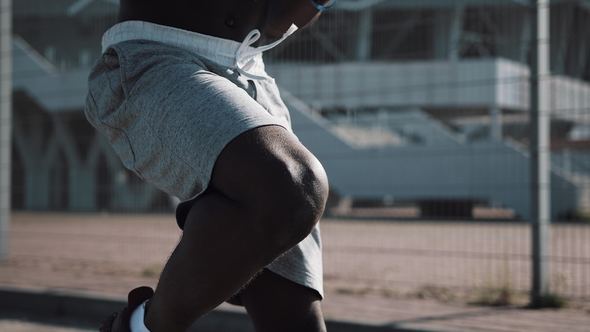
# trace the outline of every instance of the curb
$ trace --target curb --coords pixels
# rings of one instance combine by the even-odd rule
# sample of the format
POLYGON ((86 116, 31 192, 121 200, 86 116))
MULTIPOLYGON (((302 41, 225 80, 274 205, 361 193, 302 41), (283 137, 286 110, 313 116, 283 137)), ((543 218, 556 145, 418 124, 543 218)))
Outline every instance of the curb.
MULTIPOLYGON (((89 322, 99 322, 112 313, 125 306, 127 302, 123 298, 92 296, 67 292, 55 291, 41 291, 4 287, 0 287, 0 311, 5 310, 13 312, 21 312, 36 316, 68 317, 89 322)), ((189 332, 255 332, 248 316, 243 311, 218 308, 203 317, 190 328, 189 332)), ((405 327, 400 324, 374 325, 365 323, 330 320, 326 320, 327 329, 331 332, 440 332, 442 331, 427 330, 405 327)))

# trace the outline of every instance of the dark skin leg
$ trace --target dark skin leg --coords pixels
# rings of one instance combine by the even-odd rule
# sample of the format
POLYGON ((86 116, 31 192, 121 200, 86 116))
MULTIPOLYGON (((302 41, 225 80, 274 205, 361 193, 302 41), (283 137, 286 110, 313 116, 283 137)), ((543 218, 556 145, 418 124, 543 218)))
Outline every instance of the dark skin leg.
POLYGON ((257 332, 325 332, 326 328, 323 318, 320 302, 321 298, 317 292, 313 290, 293 282, 274 273, 266 269, 241 292, 241 299, 255 327, 257 332))
MULTIPOLYGON (((154 297, 149 301, 145 320, 146 326, 153 332, 165 331, 169 332, 184 331, 197 319, 214 308, 236 292, 258 272, 309 234, 322 214, 327 196, 328 186, 326 176, 319 162, 290 134, 280 127, 262 127, 239 136, 227 146, 217 160, 209 188, 193 206, 186 220, 183 237, 164 270, 154 297)), ((194 0, 121 0, 119 21, 141 20, 241 42, 250 31, 257 29, 272 40, 280 37, 293 22, 302 28, 317 19, 319 12, 306 0, 222 0, 216 1, 194 0)), ((300 313, 311 312, 311 318, 304 318, 304 322, 321 321, 321 314, 317 294, 296 284, 279 282, 268 275, 255 280, 246 294, 249 310, 260 331, 272 331, 277 321, 264 322, 264 311, 268 310, 285 320, 280 331, 294 323, 288 320, 301 318, 300 313), (280 299, 269 295, 291 297, 291 307, 280 305, 280 299)), ((306 328, 297 331, 324 331, 320 322, 315 330, 306 322, 306 328)))
MULTIPOLYGON (((155 293, 148 306, 145 318, 146 327, 153 332, 185 332, 192 323, 227 299, 236 292, 264 267, 299 242, 309 234, 321 216, 327 198, 328 186, 326 176, 320 164, 293 136, 280 126, 268 126, 251 130, 239 136, 227 145, 216 162, 209 189, 193 206, 187 218, 182 239, 166 265, 155 293)), ((246 296, 250 307, 257 317, 261 317, 260 308, 269 309, 271 299, 246 296)), ((307 297, 294 294, 293 311, 298 312, 309 307, 307 297), (304 307, 297 309, 300 302, 304 307)), ((268 277, 264 277, 254 283, 255 288, 247 293, 257 294, 256 289, 263 288, 268 277)), ((269 290, 277 284, 269 283, 269 290)), ((287 326, 293 322, 283 321, 287 326)))

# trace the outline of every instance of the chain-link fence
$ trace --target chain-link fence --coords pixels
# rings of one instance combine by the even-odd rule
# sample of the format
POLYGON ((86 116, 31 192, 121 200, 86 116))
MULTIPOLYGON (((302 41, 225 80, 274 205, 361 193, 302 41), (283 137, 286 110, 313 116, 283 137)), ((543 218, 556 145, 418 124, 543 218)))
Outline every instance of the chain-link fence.
MULTIPOLYGON (((413 0, 365 1, 341 0, 337 8, 325 13, 314 25, 297 33, 265 55, 268 72, 276 78, 299 139, 321 160, 329 174, 332 192, 323 224, 326 285, 343 291, 376 290, 385 294, 416 294, 428 290, 450 297, 496 289, 526 295, 531 290, 531 203, 531 73, 534 13, 527 1, 445 0, 413 0)), ((10 257, 0 264, 0 284, 34 286, 44 281, 49 287, 123 293, 140 282, 153 283, 179 236, 172 216, 177 200, 140 181, 133 173, 125 169, 106 142, 88 124, 83 113, 87 75, 94 59, 100 55, 100 37, 117 19, 118 1, 12 0, 12 76, 1 76, 12 83, 11 174, 12 226, 10 230, 10 257)), ((550 290, 565 297, 590 300, 590 126, 587 117, 590 106, 590 1, 553 1, 550 8, 550 199, 551 203, 550 290)), ((2 117, 2 131, 8 118, 2 117)))

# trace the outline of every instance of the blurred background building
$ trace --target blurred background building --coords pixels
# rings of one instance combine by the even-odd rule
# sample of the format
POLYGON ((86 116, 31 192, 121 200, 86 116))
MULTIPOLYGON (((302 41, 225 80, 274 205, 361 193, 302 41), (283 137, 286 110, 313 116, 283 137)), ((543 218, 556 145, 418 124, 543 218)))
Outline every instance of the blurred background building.
MULTIPOLYGON (((292 114, 295 133, 325 165, 331 180, 334 214, 357 206, 386 208, 413 207, 421 217, 472 218, 477 207, 503 209, 511 218, 530 220, 529 103, 531 16, 525 0, 343 0, 312 27, 301 31, 265 55, 268 72, 276 78, 292 114)), ((14 210, 99 211, 138 212, 173 210, 177 200, 144 183, 123 167, 108 145, 85 120, 83 111, 88 71, 100 52, 100 36, 117 21, 118 0, 16 0, 13 4, 13 41, 14 136, 12 202, 14 210)), ((583 111, 590 108, 590 40, 590 3, 583 1, 553 0, 551 11, 551 76, 552 219, 567 219, 590 211, 590 124, 583 111)))

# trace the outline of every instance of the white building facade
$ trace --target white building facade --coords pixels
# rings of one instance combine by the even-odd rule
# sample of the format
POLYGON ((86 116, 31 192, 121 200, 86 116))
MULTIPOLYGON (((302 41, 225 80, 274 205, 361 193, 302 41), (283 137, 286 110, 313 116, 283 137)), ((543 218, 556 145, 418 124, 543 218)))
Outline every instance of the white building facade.
MULTIPOLYGON (((315 25, 295 35, 266 55, 268 72, 277 79, 293 115, 294 129, 302 141, 318 156, 329 172, 333 192, 342 197, 416 203, 422 207, 423 215, 436 216, 436 211, 428 211, 428 203, 442 202, 450 207, 484 205, 512 209, 521 220, 530 219, 530 163, 528 158, 530 19, 525 0, 341 0, 337 9, 326 13, 315 25)), ((14 1, 13 83, 14 99, 13 208, 26 210, 119 211, 159 211, 173 209, 175 201, 137 178, 123 167, 104 140, 95 134, 82 115, 89 67, 100 51, 100 35, 116 21, 117 1, 19 0, 14 1)), ((551 27, 552 138, 554 144, 552 172, 552 218, 566 218, 580 211, 590 210, 589 180, 590 172, 589 122, 584 115, 590 108, 590 74, 588 37, 590 9, 583 1, 553 1, 551 27)))

